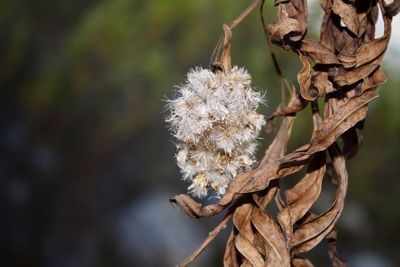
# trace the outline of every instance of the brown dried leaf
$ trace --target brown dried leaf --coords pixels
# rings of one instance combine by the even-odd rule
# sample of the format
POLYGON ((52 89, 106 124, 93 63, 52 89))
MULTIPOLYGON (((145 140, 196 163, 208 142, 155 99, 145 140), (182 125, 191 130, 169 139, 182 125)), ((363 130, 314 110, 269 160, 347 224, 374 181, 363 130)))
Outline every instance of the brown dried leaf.
POLYGON ((194 200, 189 196, 185 194, 180 194, 170 199, 170 203, 176 207, 178 208, 182 208, 188 216, 195 218, 206 217, 212 216, 217 214, 224 210, 226 206, 218 204, 213 205, 209 205, 204 207, 199 203, 194 200))
POLYGON ((367 104, 372 100, 378 96, 377 92, 374 90, 368 90, 359 96, 354 97, 348 100, 346 104, 344 105, 333 114, 322 122, 321 126, 316 132, 314 137, 312 138, 310 146, 306 153, 309 154, 313 154, 319 151, 326 149, 337 140, 338 137, 357 123, 365 118, 367 110, 367 104))
POLYGON ((297 77, 298 82, 300 86, 300 92, 302 97, 307 100, 311 101, 315 100, 318 96, 319 94, 317 90, 313 87, 311 87, 311 72, 312 70, 310 62, 307 57, 301 54, 299 54, 299 58, 303 64, 303 68, 298 72, 297 77))
POLYGON ((314 247, 327 235, 332 231, 342 211, 347 190, 348 178, 345 161, 344 157, 337 146, 336 144, 328 148, 332 159, 333 165, 338 176, 339 185, 336 192, 335 200, 331 208, 323 214, 312 220, 299 226, 299 228, 294 231, 293 237, 291 245, 294 253, 303 253, 308 251, 314 247))
MULTIPOLYGON (((291 133, 293 124, 295 117, 293 116, 286 116, 283 120, 275 138, 269 146, 262 161, 260 165, 264 165, 272 162, 284 156, 285 151, 286 153, 287 146, 291 133)), ((296 102, 297 105, 297 97, 293 97, 291 102, 290 102, 289 106, 296 102)))
POLYGON ((334 44, 332 36, 333 32, 332 30, 334 26, 333 24, 334 24, 332 20, 332 1, 323 0, 320 2, 321 6, 324 11, 323 21, 322 22, 320 36, 320 41, 321 45, 327 48, 332 52, 335 52, 334 44))
POLYGON ((294 45, 290 42, 298 42, 302 37, 302 30, 301 26, 297 20, 292 18, 285 18, 277 21, 273 23, 267 25, 266 29, 270 36, 272 43, 279 45, 286 49, 290 49, 294 45))
POLYGON ((253 232, 251 228, 251 224, 250 220, 251 214, 253 207, 252 203, 244 203, 242 204, 237 206, 233 215, 233 223, 236 228, 239 232, 240 236, 241 235, 253 244, 254 242, 255 237, 253 232))
POLYGON ((278 185, 271 182, 270 186, 266 188, 266 189, 262 191, 258 192, 252 194, 253 200, 258 207, 260 209, 265 211, 268 205, 271 201, 276 195, 278 191, 278 185), (264 191, 267 190, 267 193, 264 191))
POLYGON ((302 54, 306 55, 309 59, 318 64, 338 64, 340 63, 336 55, 330 49, 326 47, 321 43, 317 41, 306 38, 304 38, 301 43, 299 49, 300 50, 302 54))
POLYGON ((240 234, 236 236, 235 241, 235 245, 237 249, 245 259, 246 259, 252 264, 248 266, 260 267, 264 267, 264 261, 261 255, 258 251, 251 243, 251 242, 241 235, 240 234))
POLYGON ((301 27, 303 36, 306 33, 308 25, 308 12, 307 1, 305 0, 291 0, 284 2, 283 0, 278 6, 278 16, 279 18, 283 18, 288 17, 296 19, 299 23, 301 27))
POLYGON ((365 21, 362 22, 365 24, 361 24, 362 31, 365 31, 364 35, 364 39, 365 41, 369 41, 375 38, 375 25, 378 19, 378 15, 379 11, 378 6, 377 4, 372 4, 374 5, 371 5, 369 10, 366 11, 365 21))
MULTIPOLYGON (((341 62, 345 68, 353 68, 347 71, 340 71, 338 76, 333 77, 333 79, 339 86, 350 85, 355 83, 365 78, 378 68, 382 61, 385 50, 386 51, 391 34, 391 18, 387 16, 384 16, 384 26, 385 24, 384 35, 380 38, 370 40, 360 45, 354 53, 348 55, 344 54, 340 54, 338 57, 341 62)), ((373 32, 374 28, 370 30, 373 32)), ((371 9, 371 13, 372 11, 375 9, 371 9)))
MULTIPOLYGON (((304 109, 307 105, 308 101, 304 100, 300 95, 298 95, 294 97, 293 98, 287 106, 277 110, 271 115, 267 118, 267 122, 268 124, 272 123, 273 119, 279 116, 288 116, 293 115, 298 112, 304 109)), ((279 135, 280 134, 276 135, 279 136, 279 135)))
MULTIPOLYGON (((275 161, 265 165, 260 165, 260 167, 256 169, 257 171, 249 182, 249 183, 239 192, 243 194, 247 193, 251 193, 263 190, 268 187, 271 181, 278 178, 285 177, 289 175, 297 172, 301 170, 308 161, 311 156, 307 155, 303 159, 295 158, 298 160, 294 163, 290 161, 284 168, 282 167, 284 162, 288 160, 285 156, 282 160, 275 161)), ((293 154, 297 155, 296 153, 293 154)))
POLYGON ((352 33, 358 36, 360 24, 359 25, 358 15, 356 9, 352 4, 346 3, 341 0, 333 0, 333 3, 332 10, 336 15, 340 16, 341 20, 352 33))
POLYGON ((266 26, 266 31, 269 33, 271 41, 276 44, 281 46, 286 49, 290 49, 298 42, 303 38, 307 30, 308 22, 307 1, 303 0, 294 0, 290 1, 275 1, 275 3, 278 7, 277 16, 278 14, 278 20, 266 26))
POLYGON ((322 71, 318 71, 312 78, 312 83, 319 93, 319 95, 324 95, 328 93, 332 93, 332 92, 336 91, 332 83, 328 78, 329 77, 327 72, 322 71))
POLYGON ((270 216, 265 213, 259 209, 255 209, 252 215, 251 220, 254 226, 264 239, 268 248, 269 253, 266 259, 266 266, 290 266, 290 259, 289 250, 287 246, 284 238, 281 232, 279 227, 270 216))
POLYGON ((295 166, 300 166, 308 162, 310 158, 310 156, 318 152, 326 149, 336 141, 342 134, 365 118, 368 108, 367 104, 372 100, 378 96, 377 92, 374 90, 368 90, 359 95, 351 98, 330 116, 324 119, 319 129, 314 132, 310 145, 306 145, 299 149, 285 156, 280 163, 282 168, 288 167, 287 174, 294 173, 295 171, 291 169, 295 166))
POLYGON ((333 0, 325 1, 323 7, 324 11, 324 15, 323 22, 321 28, 321 36, 320 40, 321 44, 329 49, 334 53, 343 56, 353 56, 359 44, 358 37, 347 28, 342 27, 341 22, 342 19, 333 12, 333 0))
MULTIPOLYGON (((284 172, 278 173, 280 169, 280 164, 279 160, 285 153, 288 141, 290 137, 293 123, 295 117, 291 116, 288 116, 283 119, 279 130, 273 142, 272 142, 267 150, 265 155, 258 168, 257 168, 247 177, 246 183, 242 182, 239 183, 244 184, 244 186, 240 188, 234 184, 238 183, 235 181, 238 177, 233 180, 226 193, 220 202, 224 199, 226 195, 233 191, 242 194, 255 192, 263 190, 268 187, 271 180, 299 171, 304 166, 296 166, 288 169, 284 172)), ((290 104, 297 100, 293 92, 290 104)))
MULTIPOLYGON (((321 152, 313 158, 308 166, 307 172, 303 179, 293 187, 291 189, 287 190, 285 194, 287 203, 290 206, 297 203, 302 200, 302 198, 309 193, 311 189, 312 190, 315 188, 309 188, 321 183, 321 179, 325 172, 325 153, 321 152)), ((305 213, 301 216, 299 218, 303 217, 305 213)), ((314 193, 312 194, 318 194, 314 193)))
MULTIPOLYGON (((263 212, 257 207, 265 207, 271 200, 276 193, 277 189, 275 185, 269 189, 265 195, 261 196, 257 194, 253 194, 253 199, 259 206, 254 206, 250 203, 244 203, 236 208, 233 218, 233 223, 239 232, 240 238, 246 238, 246 242, 242 240, 236 244, 238 251, 249 261, 254 261, 258 264, 257 255, 262 255, 265 249, 269 251, 274 248, 276 240, 274 238, 271 244, 268 245, 268 248, 264 248, 260 247, 260 243, 257 237, 258 233, 265 240, 264 232, 260 232, 266 229, 264 228, 257 229, 260 227, 260 219, 265 219, 262 223, 263 227, 270 225, 269 230, 274 229, 276 230, 276 235, 281 235, 281 234, 279 229, 269 216, 265 217, 258 213, 263 212), (252 221, 258 232, 256 236, 252 231, 251 223, 249 222, 256 217, 255 221, 252 221), (256 257, 255 259, 247 258, 251 256, 256 257)), ((263 166, 270 164, 277 158, 281 158, 286 150, 287 144, 289 138, 294 117, 290 116, 291 117, 285 117, 278 132, 276 139, 270 145, 260 165, 263 166)), ((281 266, 283 261, 286 265, 282 266, 289 266, 290 260, 288 253, 288 249, 284 245, 285 258, 279 254, 274 253, 265 255, 267 264, 272 264, 272 266, 281 266), (275 265, 276 262, 280 265, 275 265)), ((281 240, 280 248, 284 243, 282 238, 281 240)), ((294 99, 294 93, 293 91, 292 100, 294 99)))
POLYGON ((356 62, 355 67, 359 67, 365 64, 373 61, 378 58, 383 59, 382 54, 386 51, 390 38, 390 34, 391 30, 390 26, 387 30, 387 31, 383 37, 374 40, 366 43, 360 46, 357 51, 356 54, 356 62))
MULTIPOLYGON (((264 254, 267 266, 290 266, 290 257, 284 241, 282 237, 279 229, 270 217, 264 214, 258 207, 265 207, 271 200, 277 191, 277 186, 272 186, 265 195, 261 196, 257 194, 253 194, 253 199, 259 206, 253 206, 248 202, 236 208, 233 218, 233 222, 239 233, 239 241, 236 241, 236 248, 252 265, 261 264, 260 256, 264 254), (259 245, 266 241, 265 231, 267 231, 265 227, 267 227, 270 236, 273 228, 274 234, 268 238, 272 238, 264 248, 259 245), (250 223, 250 219, 258 232, 254 235, 250 223), (256 238, 259 234, 262 239, 261 241, 256 238), (269 253, 265 256, 265 251, 275 251, 269 253)), ((267 150, 261 165, 269 163, 278 157, 282 157, 286 149, 288 139, 290 135, 291 128, 294 117, 285 117, 282 123, 276 139, 271 144, 267 150)))
POLYGON ((237 253, 235 245, 235 237, 236 239, 235 231, 236 230, 232 229, 226 245, 223 262, 224 262, 224 267, 239 267, 239 261, 238 263, 237 253))
POLYGON ((290 242, 292 235, 294 224, 306 214, 317 199, 321 191, 322 182, 325 172, 326 165, 325 164, 325 152, 320 152, 311 160, 306 174, 304 178, 292 188, 285 192, 287 205, 286 207, 279 212, 277 216, 279 222, 286 236, 286 240, 290 242))
POLYGON ((337 87, 341 87, 353 85, 367 77, 379 67, 380 63, 380 59, 378 58, 373 62, 368 65, 366 65, 350 70, 352 71, 347 71, 342 67, 334 68, 333 67, 329 73, 329 75, 332 80, 337 86, 337 87))
MULTIPOLYGON (((233 223, 235 227, 238 231, 238 234, 247 240, 246 244, 246 248, 242 248, 241 250, 237 247, 238 251, 243 251, 245 249, 246 252, 250 251, 254 254, 256 250, 261 256, 265 256, 264 245, 261 241, 257 233, 253 231, 252 224, 251 226, 251 221, 252 213, 258 208, 252 204, 254 203, 248 202, 250 203, 243 203, 237 207, 234 213, 233 218, 233 223), (248 246, 252 246, 252 248, 248 248, 248 246)), ((243 243, 240 244, 243 246, 243 243)))
POLYGON ((384 73, 381 68, 382 67, 379 67, 374 71, 366 78, 365 79, 362 85, 362 91, 368 90, 369 89, 374 88, 386 82, 387 79, 384 73))

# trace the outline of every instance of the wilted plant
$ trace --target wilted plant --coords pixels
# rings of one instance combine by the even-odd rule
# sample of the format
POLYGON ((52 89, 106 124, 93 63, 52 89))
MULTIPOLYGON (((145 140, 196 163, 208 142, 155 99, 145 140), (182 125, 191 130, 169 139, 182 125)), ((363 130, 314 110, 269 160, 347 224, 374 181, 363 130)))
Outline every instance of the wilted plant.
POLYGON ((291 0, 275 1, 277 8, 277 20, 265 26, 262 11, 264 1, 257 0, 229 25, 224 25, 224 36, 219 40, 209 71, 199 68, 190 72, 185 83, 178 88, 179 97, 168 103, 170 113, 167 120, 178 142, 177 162, 182 171, 184 178, 192 182, 188 190, 196 196, 204 197, 211 188, 221 197, 217 204, 202 206, 186 194, 173 197, 170 202, 182 208, 190 216, 196 218, 212 216, 227 210, 226 215, 199 248, 179 266, 187 266, 195 259, 227 224, 231 219, 234 225, 227 243, 223 261, 225 266, 314 266, 301 255, 308 252, 324 239, 328 240, 328 254, 334 266, 348 266, 337 254, 335 226, 342 211, 346 194, 348 178, 345 160, 356 155, 361 139, 359 133, 368 110, 368 103, 378 96, 377 86, 384 83, 386 79, 380 66, 391 35, 392 17, 398 13, 400 1, 396 0, 388 4, 383 0, 348 1, 340 0, 322 0, 321 5, 324 12, 320 40, 309 39, 306 35, 308 25, 307 0, 291 0), (295 51, 303 65, 297 77, 300 88, 299 93, 282 75, 273 52, 271 53, 283 90, 288 89, 291 94, 288 103, 284 103, 266 120, 269 127, 277 116, 283 117, 279 130, 258 166, 254 165, 255 140, 264 122, 263 116, 256 113, 256 108, 262 100, 259 93, 252 91, 250 77, 246 71, 237 67, 231 68, 230 57, 231 30, 260 4, 261 18, 268 41, 285 49, 295 51), (310 142, 286 155, 286 149, 297 113, 303 110, 309 103, 312 111, 313 129, 310 142), (321 193, 323 178, 330 177, 336 187, 335 198, 329 209, 319 215, 309 211, 321 193), (282 195, 279 180, 305 168, 307 172, 300 181, 282 195), (383 15, 384 35, 375 39, 375 27, 379 11, 383 15), (274 219, 266 210, 274 198, 279 211, 274 219), (317 102, 319 98, 325 99, 324 110, 320 113, 317 102), (343 145, 337 145, 340 138, 343 145))

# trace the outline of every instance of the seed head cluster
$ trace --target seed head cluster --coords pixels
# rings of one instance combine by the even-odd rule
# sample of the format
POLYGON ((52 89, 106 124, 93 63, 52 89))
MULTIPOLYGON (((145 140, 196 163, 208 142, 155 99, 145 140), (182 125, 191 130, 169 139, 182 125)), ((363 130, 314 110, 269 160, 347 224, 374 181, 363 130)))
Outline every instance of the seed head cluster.
POLYGON ((250 169, 255 162, 254 154, 257 146, 256 140, 260 130, 265 122, 263 115, 257 113, 256 109, 262 101, 262 94, 251 89, 251 77, 245 69, 234 67, 228 72, 213 72, 207 69, 197 68, 190 71, 187 75, 185 83, 177 88, 178 97, 168 101, 167 107, 169 114, 166 121, 177 140, 177 150, 176 159, 185 180, 191 181, 188 191, 195 196, 202 197, 207 196, 209 188, 214 190, 218 196, 223 195, 230 181, 239 173, 250 169))

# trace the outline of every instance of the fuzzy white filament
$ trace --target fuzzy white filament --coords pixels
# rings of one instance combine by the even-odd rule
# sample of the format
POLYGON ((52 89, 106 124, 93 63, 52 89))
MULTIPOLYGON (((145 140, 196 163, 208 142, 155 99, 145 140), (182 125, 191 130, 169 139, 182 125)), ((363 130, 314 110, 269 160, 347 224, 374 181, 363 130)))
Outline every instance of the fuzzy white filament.
POLYGON ((190 181, 189 192, 198 197, 203 197, 207 195, 209 189, 215 190, 218 195, 223 195, 229 183, 238 173, 248 170, 255 162, 254 154, 257 146, 256 139, 265 122, 264 117, 256 112, 257 107, 262 101, 262 95, 258 92, 253 91, 251 87, 251 77, 245 69, 235 67, 227 73, 221 72, 215 73, 207 69, 197 68, 190 71, 184 84, 178 87, 178 98, 168 101, 167 107, 170 112, 166 120, 178 141, 176 158, 184 179, 190 181))

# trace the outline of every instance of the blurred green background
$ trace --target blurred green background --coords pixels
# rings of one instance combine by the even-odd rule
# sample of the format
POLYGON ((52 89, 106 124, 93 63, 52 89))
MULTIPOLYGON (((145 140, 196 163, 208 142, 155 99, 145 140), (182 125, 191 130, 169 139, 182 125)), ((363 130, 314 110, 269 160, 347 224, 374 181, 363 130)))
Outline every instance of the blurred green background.
MULTIPOLYGON (((207 66, 212 50, 222 31, 221 24, 233 20, 251 1, 207 0, 197 1, 79 0, 2 0, 0 4, 0 130, 0 266, 14 267, 37 266, 77 267, 84 266, 172 266, 189 254, 206 236, 217 218, 197 221, 190 219, 169 205, 167 198, 186 191, 186 184, 180 180, 179 171, 174 161, 174 143, 165 126, 163 100, 170 96, 173 86, 182 82, 186 71, 195 66, 207 66)), ((354 266, 397 266, 400 262, 399 206, 400 202, 400 118, 399 65, 394 51, 384 64, 389 81, 380 89, 381 97, 372 103, 364 129, 364 144, 357 157, 348 162, 350 178, 347 203, 339 225, 339 251, 354 266)), ((268 115, 276 108, 279 100, 278 82, 269 57, 257 10, 233 32, 233 63, 247 68, 252 75, 254 87, 267 92, 268 105, 261 110, 268 115)), ((196 266, 221 266, 225 232, 200 258, 196 266)), ((306 143, 310 129, 309 110, 300 115, 295 126, 292 147, 306 143)), ((285 75, 294 83, 300 64, 295 56, 275 48, 285 75)), ((317 266, 329 266, 324 242, 311 256, 317 266)), ((312 3, 311 29, 317 29, 320 20, 318 3, 312 3)), ((268 21, 272 21, 274 9, 269 0, 264 13, 268 21)), ((265 134, 260 154, 273 136, 265 134)), ((321 204, 332 196, 322 194, 321 204)), ((310 32, 310 36, 318 36, 316 32, 310 32)))

